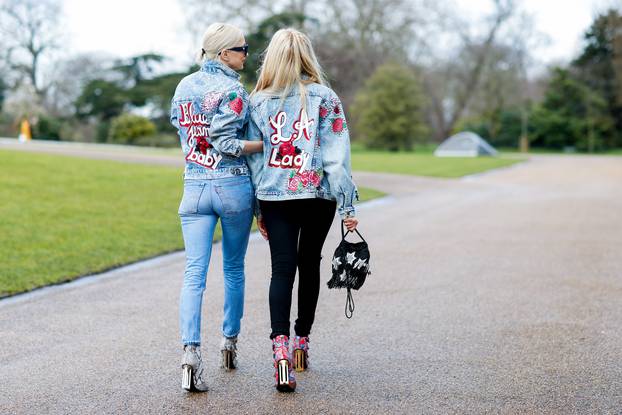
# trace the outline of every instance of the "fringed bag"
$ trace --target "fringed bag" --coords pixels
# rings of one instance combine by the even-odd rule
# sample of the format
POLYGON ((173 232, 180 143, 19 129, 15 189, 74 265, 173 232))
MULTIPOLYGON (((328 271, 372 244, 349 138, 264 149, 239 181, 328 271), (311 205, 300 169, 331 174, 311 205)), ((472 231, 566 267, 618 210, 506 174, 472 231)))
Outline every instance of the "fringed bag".
POLYGON ((327 284, 330 289, 335 288, 347 288, 347 294, 345 310, 345 314, 347 318, 351 318, 354 310, 354 303, 351 291, 352 289, 357 290, 364 284, 367 276, 372 273, 369 270, 370 254, 368 244, 359 232, 355 229, 362 242, 353 243, 346 241, 346 237, 351 231, 344 232, 344 222, 342 221, 341 226, 342 240, 335 251, 332 262, 332 277, 327 284))

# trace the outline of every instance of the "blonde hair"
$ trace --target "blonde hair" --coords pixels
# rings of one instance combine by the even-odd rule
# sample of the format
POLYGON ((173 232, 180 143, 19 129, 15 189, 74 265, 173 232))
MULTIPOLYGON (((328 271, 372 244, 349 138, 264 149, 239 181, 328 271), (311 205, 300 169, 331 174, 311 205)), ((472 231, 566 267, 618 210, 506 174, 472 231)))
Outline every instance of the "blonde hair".
POLYGON ((302 106, 306 109, 306 85, 313 83, 327 85, 324 74, 315 54, 310 40, 307 35, 293 28, 286 28, 276 32, 272 38, 266 50, 256 86, 251 94, 255 94, 262 91, 273 94, 280 94, 282 102, 296 84, 300 93, 302 106))
POLYGON ((213 23, 208 27, 203 36, 201 49, 197 54, 196 62, 201 65, 205 59, 215 59, 222 50, 238 46, 244 39, 244 34, 238 27, 225 23, 213 23))

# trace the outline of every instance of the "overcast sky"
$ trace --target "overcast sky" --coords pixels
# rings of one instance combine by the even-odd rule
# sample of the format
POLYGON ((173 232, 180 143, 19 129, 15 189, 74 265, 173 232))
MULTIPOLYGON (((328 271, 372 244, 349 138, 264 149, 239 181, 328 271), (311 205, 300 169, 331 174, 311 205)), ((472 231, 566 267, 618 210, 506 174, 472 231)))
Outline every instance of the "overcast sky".
MULTIPOLYGON (((147 52, 155 52, 173 57, 178 64, 184 66, 193 60, 192 47, 183 31, 184 17, 178 1, 172 0, 112 0, 94 2, 79 0, 64 0, 64 10, 70 36, 69 52, 87 52, 102 51, 124 57, 147 52)), ((569 60, 576 54, 580 46, 581 35, 591 23, 595 14, 610 5, 621 3, 614 0, 522 0, 523 9, 533 15, 537 30, 549 37, 549 44, 539 50, 538 57, 541 62, 546 63, 569 60)), ((464 11, 475 18, 490 9, 492 0, 454 0, 464 11)))

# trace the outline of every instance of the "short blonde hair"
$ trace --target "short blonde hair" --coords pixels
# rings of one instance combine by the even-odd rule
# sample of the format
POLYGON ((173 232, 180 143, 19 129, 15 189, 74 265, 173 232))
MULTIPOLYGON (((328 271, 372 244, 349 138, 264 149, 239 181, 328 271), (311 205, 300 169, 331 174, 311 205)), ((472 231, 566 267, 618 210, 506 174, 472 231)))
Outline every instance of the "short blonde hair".
POLYGON ((299 89, 303 108, 306 108, 306 85, 313 83, 327 85, 324 74, 313 49, 312 44, 307 35, 293 28, 286 28, 276 32, 272 38, 265 52, 265 56, 253 94, 263 91, 268 93, 279 94, 283 100, 296 84, 299 89))
POLYGON ((222 50, 238 46, 244 41, 244 33, 237 27, 227 23, 213 23, 208 27, 203 36, 201 49, 197 54, 197 63, 200 64, 207 59, 215 59, 222 50))

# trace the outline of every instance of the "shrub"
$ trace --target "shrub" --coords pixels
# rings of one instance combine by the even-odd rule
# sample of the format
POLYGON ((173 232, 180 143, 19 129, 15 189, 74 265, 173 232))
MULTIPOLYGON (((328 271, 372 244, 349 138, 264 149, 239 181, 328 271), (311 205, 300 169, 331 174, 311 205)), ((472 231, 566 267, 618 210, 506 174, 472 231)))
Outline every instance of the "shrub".
POLYGON ((62 120, 57 118, 42 115, 38 117, 37 122, 33 124, 32 131, 32 135, 34 139, 49 140, 61 140, 61 134, 62 120))
POLYGON ((156 133, 156 129, 155 124, 145 117, 126 113, 112 119, 108 135, 108 142, 123 144, 133 144, 138 138, 153 135, 156 133))

